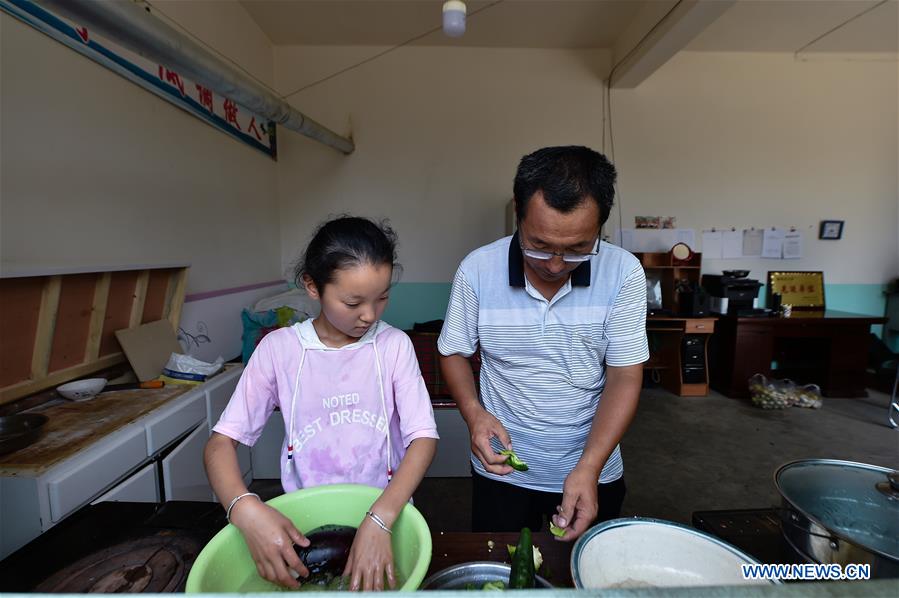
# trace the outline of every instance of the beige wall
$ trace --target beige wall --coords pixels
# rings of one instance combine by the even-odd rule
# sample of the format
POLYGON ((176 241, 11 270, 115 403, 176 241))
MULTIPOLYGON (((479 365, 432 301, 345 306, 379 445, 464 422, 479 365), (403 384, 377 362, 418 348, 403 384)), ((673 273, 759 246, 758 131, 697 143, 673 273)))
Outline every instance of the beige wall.
MULTIPOLYGON (((834 61, 795 62, 792 55, 681 53, 635 90, 613 91, 612 108, 614 138, 625 227, 632 227, 634 215, 676 216, 681 227, 798 226, 805 232, 805 259, 788 261, 748 260, 707 262, 704 270, 716 272, 725 267, 748 267, 757 278, 773 268, 827 271, 827 283, 882 283, 899 272, 897 175, 897 71, 895 63, 834 61), (846 219, 844 241, 817 241, 819 219, 846 219)), ((349 118, 358 148, 349 158, 295 135, 282 135, 278 190, 282 208, 282 257, 286 263, 294 259, 314 225, 332 213, 346 211, 375 216, 390 216, 399 231, 405 282, 449 281, 460 259, 470 250, 503 234, 503 205, 510 195, 515 166, 522 154, 543 145, 576 143, 602 147, 602 88, 597 76, 608 57, 596 52, 459 48, 403 48, 292 97, 294 105, 340 132, 349 132, 349 118)), ((275 77, 282 90, 293 90, 381 50, 375 48, 276 47, 275 77)))
MULTIPOLYGON (((280 278, 276 162, 5 14, 0 14, 0 84, 2 91, 0 110, 0 254, 4 271, 50 267, 92 267, 169 262, 191 262, 187 292, 207 291, 280 278)), ((219 47, 250 65, 265 65, 267 48, 261 38, 254 47, 237 27, 240 15, 224 9, 220 20, 209 10, 204 25, 210 32, 217 30, 219 47), (233 49, 221 46, 230 32, 240 41, 233 49)))
POLYGON ((635 90, 613 92, 612 105, 616 149, 625 226, 633 226, 634 215, 677 216, 678 225, 699 228, 793 226, 805 233, 803 260, 704 260, 704 269, 749 268, 753 276, 763 278, 768 269, 824 270, 826 282, 842 284, 882 283, 899 274, 899 193, 897 187, 897 70, 895 62, 834 60, 796 61, 788 54, 710 53, 685 52, 678 55, 635 90), (821 219, 846 220, 842 241, 818 241, 818 224, 821 219))
POLYGON ((152 14, 164 21, 186 35, 197 38, 206 46, 269 86, 273 84, 273 67, 272 44, 266 35, 251 18, 238 0, 152 0, 152 14))
MULTIPOLYGON (((279 195, 282 206, 281 234, 285 264, 295 259, 315 225, 333 213, 348 212, 377 217, 389 216, 398 231, 405 282, 438 282, 450 280, 461 258, 472 248, 503 235, 505 202, 511 197, 514 171, 522 154, 542 145, 563 143, 600 144, 602 88, 598 74, 608 66, 606 53, 545 50, 492 50, 431 47, 399 50, 292 97, 295 106, 341 133, 347 133, 350 119, 357 149, 348 157, 293 134, 280 136, 279 195)), ((275 74, 279 89, 291 90, 381 50, 377 48, 278 47, 275 51, 275 74)))
MULTIPOLYGON (((546 144, 577 143, 601 148, 603 91, 599 74, 608 71, 608 53, 597 51, 405 47, 291 97, 298 109, 337 131, 354 135, 358 150, 348 157, 287 130, 280 130, 278 164, 17 21, 2 15, 0 250, 3 266, 75 266, 177 261, 193 262, 189 291, 208 290, 277 278, 296 257, 315 225, 330 215, 346 211, 391 219, 399 232, 406 282, 446 282, 466 252, 503 234, 503 210, 520 155, 546 144)), ((673 215, 686 227, 796 225, 806 232, 806 259, 775 264, 797 269, 824 269, 831 283, 880 283, 899 272, 897 173, 897 65, 889 62, 794 61, 791 55, 687 53, 678 55, 636 90, 613 91, 614 138, 625 227, 638 215, 673 215), (846 219, 845 240, 834 243, 815 239, 819 219, 846 219)), ((182 26, 280 90, 292 91, 384 49, 367 47, 280 47, 273 49, 238 3, 164 2, 158 6, 182 26)), ((772 262, 705 263, 707 271, 740 265, 759 277, 772 262)))

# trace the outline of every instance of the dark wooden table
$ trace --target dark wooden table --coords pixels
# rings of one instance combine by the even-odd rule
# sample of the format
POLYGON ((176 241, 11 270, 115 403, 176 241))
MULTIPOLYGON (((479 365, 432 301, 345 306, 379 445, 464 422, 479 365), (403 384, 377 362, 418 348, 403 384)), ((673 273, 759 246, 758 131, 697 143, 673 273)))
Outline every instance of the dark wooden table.
MULTIPOLYGON (((507 545, 517 545, 519 533, 503 532, 473 533, 469 532, 432 532, 433 548, 432 557, 427 576, 431 575, 453 565, 473 561, 481 561, 510 562, 507 545), (492 540, 494 544, 492 550, 487 543, 492 540)), ((573 587, 570 569, 570 558, 573 542, 562 542, 554 540, 549 532, 533 534, 534 545, 539 548, 544 558, 544 563, 537 573, 548 580, 554 587, 573 587)))
POLYGON ((748 378, 757 373, 776 378, 789 378, 798 382, 819 384, 825 396, 848 397, 866 397, 866 368, 870 329, 872 325, 884 323, 887 318, 847 313, 829 310, 825 312, 806 312, 794 310, 791 318, 769 317, 721 317, 716 324, 709 349, 711 383, 714 388, 727 396, 737 398, 749 397, 748 378), (778 361, 778 369, 772 370, 772 361, 778 361))

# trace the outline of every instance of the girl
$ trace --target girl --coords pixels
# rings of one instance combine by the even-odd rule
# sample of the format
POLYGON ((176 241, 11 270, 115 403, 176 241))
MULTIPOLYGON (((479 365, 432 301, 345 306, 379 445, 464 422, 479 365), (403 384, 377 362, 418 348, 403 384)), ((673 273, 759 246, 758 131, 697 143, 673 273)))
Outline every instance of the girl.
POLYGON ((292 545, 309 546, 309 542, 288 519, 247 491, 239 471, 236 452, 237 442, 253 446, 275 407, 280 407, 285 423, 286 435, 281 454, 281 480, 285 492, 326 484, 355 483, 385 488, 358 527, 344 575, 350 576, 350 589, 376 590, 396 587, 391 545, 391 526, 416 489, 435 453, 437 432, 430 401, 410 339, 404 333, 379 320, 387 304, 394 269, 396 238, 391 228, 363 218, 340 217, 319 227, 296 271, 296 282, 321 304, 321 312, 315 319, 271 332, 259 343, 205 449, 207 475, 231 522, 241 530, 262 577, 288 587, 299 587, 289 570, 308 576, 292 545))

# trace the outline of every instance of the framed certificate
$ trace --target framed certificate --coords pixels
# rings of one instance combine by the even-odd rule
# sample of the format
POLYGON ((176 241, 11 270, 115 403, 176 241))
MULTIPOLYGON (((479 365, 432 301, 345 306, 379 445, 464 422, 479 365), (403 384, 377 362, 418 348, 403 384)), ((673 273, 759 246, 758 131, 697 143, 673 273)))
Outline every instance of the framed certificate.
POLYGON ((841 239, 843 229, 844 221, 836 220, 825 220, 820 222, 819 235, 819 239, 826 240, 837 240, 841 239))
POLYGON ((806 310, 825 310, 825 301, 823 277, 823 272, 819 271, 769 271, 767 275, 766 300, 768 306, 772 305, 772 294, 777 293, 781 294, 781 305, 791 304, 793 309, 806 310))

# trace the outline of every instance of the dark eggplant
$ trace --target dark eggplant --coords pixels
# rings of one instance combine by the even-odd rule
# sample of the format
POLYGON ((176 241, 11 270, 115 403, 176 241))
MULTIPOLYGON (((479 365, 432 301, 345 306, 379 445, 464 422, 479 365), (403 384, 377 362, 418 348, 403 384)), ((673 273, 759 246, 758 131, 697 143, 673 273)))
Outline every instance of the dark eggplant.
POLYGON ((357 529, 349 526, 327 525, 311 530, 306 536, 310 543, 308 547, 293 545, 298 555, 310 572, 310 577, 306 580, 300 580, 304 584, 323 577, 332 578, 341 576, 347 563, 349 554, 357 529))

